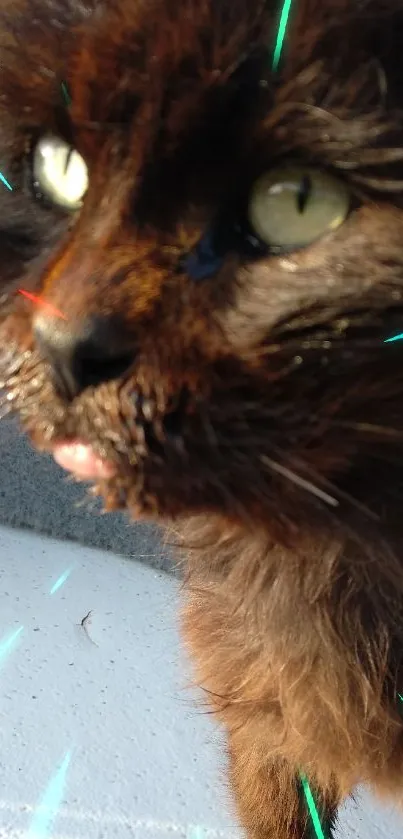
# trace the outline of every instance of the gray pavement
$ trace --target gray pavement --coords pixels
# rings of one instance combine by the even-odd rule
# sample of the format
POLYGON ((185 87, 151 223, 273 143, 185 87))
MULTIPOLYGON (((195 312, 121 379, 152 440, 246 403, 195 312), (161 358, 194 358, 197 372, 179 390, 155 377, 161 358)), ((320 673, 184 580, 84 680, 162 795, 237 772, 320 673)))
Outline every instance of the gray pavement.
POLYGON ((38 454, 20 432, 17 423, 4 418, 0 423, 0 524, 21 528, 28 528, 54 537, 61 540, 71 540, 126 556, 131 556, 163 570, 172 570, 171 562, 161 544, 158 529, 147 524, 135 524, 122 514, 101 514, 101 504, 87 497, 84 485, 71 482, 64 471, 55 464, 50 456, 38 454))

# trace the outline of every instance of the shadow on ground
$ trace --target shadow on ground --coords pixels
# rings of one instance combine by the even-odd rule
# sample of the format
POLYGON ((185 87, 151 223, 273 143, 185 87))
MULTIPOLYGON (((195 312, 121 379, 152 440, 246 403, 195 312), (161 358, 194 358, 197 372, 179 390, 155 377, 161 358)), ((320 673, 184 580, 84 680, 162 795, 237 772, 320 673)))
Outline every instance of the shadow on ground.
POLYGON ((166 550, 162 548, 158 529, 150 525, 131 523, 127 517, 119 513, 104 515, 101 511, 101 504, 87 498, 83 485, 71 483, 63 471, 55 464, 50 456, 38 454, 20 432, 15 421, 1 420, 0 425, 0 524, 21 528, 27 528, 64 540, 71 540, 126 556, 132 556, 157 568, 172 570, 172 563, 166 550))

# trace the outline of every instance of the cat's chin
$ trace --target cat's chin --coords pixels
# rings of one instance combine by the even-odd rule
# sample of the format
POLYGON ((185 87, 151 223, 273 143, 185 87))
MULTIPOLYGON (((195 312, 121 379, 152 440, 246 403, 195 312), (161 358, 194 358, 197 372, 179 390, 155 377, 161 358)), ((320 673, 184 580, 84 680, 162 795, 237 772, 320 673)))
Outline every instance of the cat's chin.
POLYGON ((75 440, 56 444, 53 449, 52 453, 55 460, 63 469, 70 472, 76 477, 83 480, 96 481, 111 478, 116 474, 116 467, 109 461, 97 455, 90 445, 86 444, 79 440, 75 440))
POLYGON ((56 463, 69 473, 76 481, 90 484, 88 491, 92 495, 101 497, 105 511, 124 511, 134 520, 166 521, 175 519, 186 512, 186 504, 183 504, 183 499, 177 498, 169 491, 169 474, 154 475, 150 485, 146 486, 143 469, 144 462, 138 462, 137 467, 133 464, 114 462, 105 455, 98 452, 96 446, 77 438, 49 443, 36 441, 36 448, 52 455, 56 463), (164 482, 168 478, 166 488, 164 482))
POLYGON ((79 481, 92 484, 91 493, 102 497, 106 511, 126 510, 133 519, 144 519, 159 517, 156 509, 150 509, 150 505, 146 503, 138 486, 136 488, 132 486, 120 475, 116 465, 109 460, 97 454, 92 446, 76 438, 76 440, 57 443, 49 450, 57 464, 79 481))

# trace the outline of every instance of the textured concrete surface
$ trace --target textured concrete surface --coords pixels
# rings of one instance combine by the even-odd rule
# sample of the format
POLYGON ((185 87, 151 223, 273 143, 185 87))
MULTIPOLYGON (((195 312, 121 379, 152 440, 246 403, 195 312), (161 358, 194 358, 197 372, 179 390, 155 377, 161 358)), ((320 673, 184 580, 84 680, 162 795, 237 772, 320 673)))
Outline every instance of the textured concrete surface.
POLYGON ((178 611, 178 582, 173 578, 139 563, 66 542, 60 543, 30 533, 0 529, 0 839, 225 839, 234 839, 238 834, 219 770, 222 759, 222 743, 209 718, 202 713, 187 686, 189 672, 180 649, 176 619, 178 611), (80 622, 92 610, 84 629, 80 622), (66 581, 51 595, 56 583, 66 581))
POLYGON ((88 497, 83 484, 73 483, 62 469, 58 467, 50 456, 38 454, 20 432, 16 423, 3 419, 0 424, 0 524, 32 529, 58 538, 78 541, 84 544, 112 551, 117 554, 135 557, 158 568, 170 568, 171 564, 166 552, 162 548, 157 529, 145 524, 135 524, 122 514, 101 514, 101 504, 88 497))
MULTIPOLYGON (((187 690, 190 668, 179 643, 177 617, 180 596, 176 579, 144 565, 66 542, 61 543, 25 532, 0 527, 0 839, 241 839, 224 779, 225 751, 222 735, 199 703, 200 696, 187 690), (80 621, 93 610, 83 628, 80 621)), ((349 801, 341 812, 336 839, 397 839, 403 835, 403 816, 389 807, 382 807, 362 790, 355 801, 349 801)))

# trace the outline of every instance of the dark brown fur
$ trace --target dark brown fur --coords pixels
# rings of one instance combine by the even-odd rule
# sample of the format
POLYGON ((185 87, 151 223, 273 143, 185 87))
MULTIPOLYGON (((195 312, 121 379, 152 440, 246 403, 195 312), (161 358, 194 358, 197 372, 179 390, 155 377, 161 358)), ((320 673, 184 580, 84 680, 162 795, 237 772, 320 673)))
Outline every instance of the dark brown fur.
POLYGON ((117 464, 118 477, 98 486, 108 509, 127 508, 133 516, 150 516, 175 527, 183 539, 184 635, 195 657, 197 680, 228 735, 229 773, 241 821, 250 839, 301 839, 312 834, 300 787, 300 771, 307 775, 330 832, 340 803, 361 780, 402 802, 403 783, 403 605, 403 347, 383 341, 403 328, 403 4, 397 0, 295 0, 279 71, 270 69, 281 4, 268 0, 113 0, 93 6, 73 0, 4 1, 0 35, 0 167, 15 189, 0 191, 1 364, 8 403, 37 447, 50 451, 57 440, 80 438, 117 464), (285 158, 329 170, 349 183, 356 203, 344 225, 302 251, 252 260, 232 247, 212 277, 196 282, 178 267, 222 208, 235 206, 259 175, 285 158), (37 293, 63 311, 73 329, 90 313, 119 318, 122 346, 137 354, 128 376, 85 390, 71 401, 58 392, 32 331, 34 307, 15 292, 18 287, 37 293), (31 145, 46 130, 71 140, 90 166, 91 183, 81 211, 75 218, 35 202, 27 178, 31 145), (68 110, 60 92, 66 80, 72 100, 68 110))

